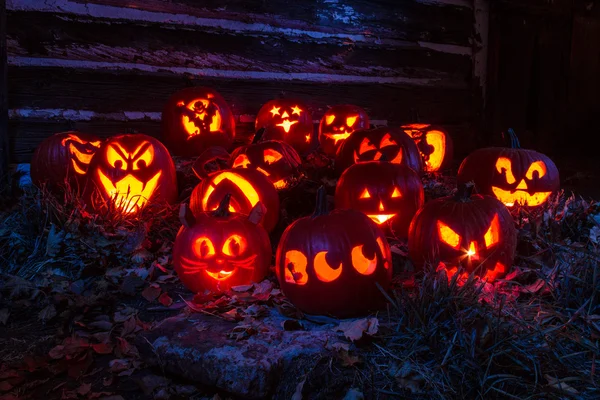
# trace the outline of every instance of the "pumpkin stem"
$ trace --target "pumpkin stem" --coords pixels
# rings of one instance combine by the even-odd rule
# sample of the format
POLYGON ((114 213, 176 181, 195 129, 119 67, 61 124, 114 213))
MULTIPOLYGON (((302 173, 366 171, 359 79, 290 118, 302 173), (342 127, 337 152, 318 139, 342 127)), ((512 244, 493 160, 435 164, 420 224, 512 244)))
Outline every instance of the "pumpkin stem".
POLYGON ((470 201, 470 199, 473 193, 475 186, 474 182, 470 180, 470 182, 458 184, 457 189, 457 191, 455 195, 455 199, 458 201, 462 202, 466 202, 470 201))
POLYGON ((509 128, 508 130, 508 134, 510 137, 511 148, 513 148, 517 149, 521 147, 520 144, 518 137, 515 132, 512 128, 509 128))
POLYGON ((314 218, 319 216, 326 215, 329 213, 327 202, 327 195, 325 187, 323 185, 318 188, 316 199, 316 206, 314 212, 312 216, 314 218))
POLYGON ((258 130, 257 130, 251 143, 254 144, 258 143, 262 140, 265 130, 265 128, 263 127, 258 130))
POLYGON ((230 193, 227 193, 221 201, 217 209, 213 212, 213 216, 216 217, 225 218, 223 217, 228 217, 232 214, 229 210, 231 195, 230 193))

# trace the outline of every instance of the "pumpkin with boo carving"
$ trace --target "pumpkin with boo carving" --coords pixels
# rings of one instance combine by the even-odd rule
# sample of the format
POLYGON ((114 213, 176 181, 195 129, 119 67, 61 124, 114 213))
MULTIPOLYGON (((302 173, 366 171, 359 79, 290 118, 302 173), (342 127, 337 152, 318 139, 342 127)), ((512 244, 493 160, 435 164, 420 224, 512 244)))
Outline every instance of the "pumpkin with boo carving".
POLYGON ((121 214, 132 214, 138 212, 149 202, 165 202, 172 203, 176 201, 178 194, 175 167, 168 151, 163 144, 154 138, 143 134, 125 134, 111 137, 105 141, 92 158, 87 172, 86 199, 96 211, 107 208, 121 214))
POLYGON ((281 236, 276 255, 276 273, 283 293, 301 310, 310 314, 324 314, 336 317, 346 317, 360 315, 379 308, 385 303, 384 297, 377 285, 386 291, 390 283, 392 274, 391 253, 390 248, 383 233, 376 224, 363 214, 354 210, 336 210, 327 213, 325 188, 321 187, 318 192, 317 208, 313 216, 301 218, 292 223, 281 236))
POLYGON ((517 235, 512 217, 504 205, 496 199, 490 196, 472 195, 472 185, 461 185, 456 195, 432 200, 417 212, 410 225, 408 245, 410 258, 417 268, 422 268, 427 262, 445 270, 449 278, 457 274, 460 265, 464 268, 462 278, 472 273, 489 282, 503 277, 509 272, 515 255, 517 235))
POLYGON ((215 292, 226 291, 233 286, 244 285, 262 281, 269 269, 271 258, 271 246, 267 232, 258 224, 265 209, 259 201, 248 215, 229 212, 230 195, 226 195, 217 210, 193 215, 187 206, 183 205, 179 213, 183 224, 175 240, 173 251, 173 261, 174 267, 183 284, 192 291, 198 293, 208 290, 215 292))

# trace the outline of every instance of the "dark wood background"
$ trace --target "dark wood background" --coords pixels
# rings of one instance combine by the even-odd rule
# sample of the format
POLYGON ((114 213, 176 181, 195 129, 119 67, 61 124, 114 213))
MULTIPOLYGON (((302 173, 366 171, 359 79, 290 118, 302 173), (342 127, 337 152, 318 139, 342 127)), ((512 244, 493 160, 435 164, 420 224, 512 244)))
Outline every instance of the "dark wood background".
POLYGON ((241 134, 248 131, 260 106, 269 99, 280 96, 298 97, 308 102, 317 120, 330 105, 350 102, 364 107, 376 123, 394 125, 409 121, 417 112, 421 120, 444 125, 454 134, 460 150, 465 152, 475 147, 474 133, 481 120, 481 91, 474 67, 474 57, 481 45, 476 34, 473 0, 318 0, 314 2, 281 0, 90 0, 7 0, 8 97, 11 162, 28 162, 34 148, 42 139, 55 132, 76 129, 106 136, 130 130, 159 135, 161 109, 169 94, 190 84, 211 86, 220 91, 233 107, 241 134))

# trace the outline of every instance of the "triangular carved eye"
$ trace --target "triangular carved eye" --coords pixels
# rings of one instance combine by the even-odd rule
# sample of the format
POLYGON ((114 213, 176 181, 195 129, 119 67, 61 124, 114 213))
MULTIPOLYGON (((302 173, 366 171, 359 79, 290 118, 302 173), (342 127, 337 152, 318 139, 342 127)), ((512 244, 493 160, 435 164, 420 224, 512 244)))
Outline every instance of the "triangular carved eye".
POLYGON ((358 117, 356 116, 351 116, 346 118, 346 125, 349 127, 353 127, 356 122, 358 117))
POLYGON ((458 250, 460 248, 461 236, 453 230, 447 225, 440 221, 438 221, 437 224, 439 238, 445 243, 454 248, 458 250))
POLYGON ((245 154, 239 154, 235 159, 233 163, 233 168, 247 168, 250 163, 250 161, 247 155, 245 154))
POLYGON ((376 146, 372 144, 368 138, 364 138, 360 145, 359 150, 359 155, 361 155, 366 152, 369 151, 373 150, 377 150, 376 146))
POLYGON ((498 214, 495 214, 489 227, 484 236, 484 240, 487 248, 489 248, 497 244, 500 240, 500 227, 498 214))
POLYGON ((391 196, 392 198, 396 198, 401 197, 401 194, 398 188, 396 187, 393 192, 391 196))
POLYGON ((382 137, 380 145, 380 149, 385 148, 383 147, 394 146, 398 144, 394 141, 389 133, 387 133, 382 137))
POLYGON ((360 199, 371 198, 371 195, 367 189, 365 188, 364 190, 359 197, 360 199))
POLYGON ((331 114, 332 115, 326 115, 325 119, 326 125, 330 125, 334 122, 335 118, 335 115, 331 114))

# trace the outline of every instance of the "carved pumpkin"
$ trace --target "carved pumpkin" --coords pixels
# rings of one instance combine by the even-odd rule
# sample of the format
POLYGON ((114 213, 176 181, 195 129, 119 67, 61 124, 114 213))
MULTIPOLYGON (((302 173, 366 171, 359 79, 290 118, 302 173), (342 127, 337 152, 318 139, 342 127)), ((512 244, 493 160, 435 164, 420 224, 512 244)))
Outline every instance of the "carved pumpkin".
POLYGON ((364 130, 370 127, 368 115, 365 110, 357 106, 351 105, 335 105, 328 110, 320 121, 318 138, 321 147, 324 153, 330 156, 335 156, 337 150, 343 141, 349 137, 351 133, 357 130, 364 130))
POLYGON ((271 258, 271 246, 267 232, 259 224, 264 208, 260 202, 256 204, 249 216, 229 212, 229 196, 227 194, 216 211, 199 213, 194 217, 186 205, 182 205, 180 216, 183 225, 180 229, 175 240, 173 251, 173 265, 183 284, 192 291, 197 293, 209 290, 217 292, 228 290, 233 286, 244 285, 262 281, 269 269, 271 258))
POLYGON ((156 139, 142 134, 123 134, 107 139, 93 157, 87 172, 88 183, 86 187, 87 193, 86 197, 94 210, 98 211, 107 207, 122 214, 129 214, 136 213, 150 201, 157 202, 165 201, 171 203, 176 201, 178 193, 175 167, 168 151, 163 144, 156 139))
POLYGON ((31 174, 32 182, 37 185, 45 184, 52 189, 58 189, 66 184, 79 186, 83 186, 85 179, 85 175, 92 157, 100 146, 102 142, 98 137, 88 134, 72 131, 55 134, 45 139, 36 149, 31 161, 31 174))
POLYGON ((204 151, 195 161, 192 167, 193 172, 199 179, 203 179, 213 172, 220 170, 228 169, 230 154, 223 147, 213 146, 204 151))
POLYGON ((373 129, 355 131, 341 144, 336 155, 335 164, 336 172, 341 173, 352 164, 368 161, 378 161, 383 157, 389 162, 408 166, 418 173, 422 172, 422 162, 420 154, 415 143, 408 135, 398 128, 381 127, 373 129))
POLYGON ((327 213, 325 188, 319 188, 317 208, 313 216, 305 217, 295 221, 285 230, 280 240, 276 255, 276 273, 283 293, 301 310, 310 314, 326 314, 338 317, 344 317, 358 315, 377 309, 384 304, 384 298, 376 284, 387 290, 391 280, 392 273, 390 248, 382 231, 366 215, 354 210, 335 210, 331 213, 327 213))
POLYGON ((335 204, 337 209, 343 209, 350 208, 364 213, 383 229, 400 238, 406 238, 411 220, 417 211, 424 203, 424 189, 419 177, 411 168, 401 165, 384 162, 373 161, 351 165, 341 176, 337 183, 335 195, 335 204))
POLYGON ((464 268, 463 278, 472 273, 490 282, 503 277, 509 272, 515 255, 517 234, 512 217, 503 204, 491 196, 471 195, 472 187, 461 186, 456 196, 436 199, 429 202, 417 212, 410 226, 408 246, 410 258, 418 269, 428 262, 445 269, 450 278, 456 274, 460 265, 464 268))
POLYGON ((447 166, 452 158, 453 147, 451 139, 447 132, 438 127, 434 127, 429 124, 411 124, 402 126, 402 128, 416 143, 422 157, 424 171, 429 172, 435 172, 447 166))
POLYGON ((288 187, 291 179, 298 176, 300 167, 302 162, 296 150, 285 142, 273 140, 269 140, 240 147, 235 150, 231 156, 231 168, 248 168, 256 170, 264 174, 273 184, 276 189, 280 190, 288 187))
POLYGON ((559 172, 555 164, 547 156, 532 150, 521 149, 517 139, 514 135, 512 139, 514 144, 513 148, 498 147, 479 149, 467 156, 459 168, 457 179, 459 183, 474 182, 480 193, 491 195, 503 202, 507 207, 511 207, 517 203, 529 207, 535 207, 544 204, 552 193, 558 190, 560 186, 559 172))
POLYGON ((195 187, 190 198, 190 207, 194 214, 198 215, 205 211, 211 211, 216 210, 225 195, 231 194, 229 211, 248 215, 258 202, 262 202, 267 209, 262 224, 269 233, 275 226, 279 217, 279 197, 273 185, 265 175, 255 170, 249 169, 236 168, 216 172, 211 174, 195 187))
POLYGON ((178 91, 169 98, 163 110, 162 117, 162 140, 175 155, 189 157, 198 155, 211 146, 220 146, 229 148, 233 142, 235 134, 235 121, 230 107, 221 95, 212 89, 203 87, 192 87, 178 91))
POLYGON ((312 116, 307 107, 303 102, 291 99, 276 99, 268 102, 262 106, 257 115, 255 126, 257 131, 262 128, 266 128, 263 137, 266 140, 280 140, 289 144, 300 153, 305 153, 310 150, 313 142, 313 125, 312 116))

